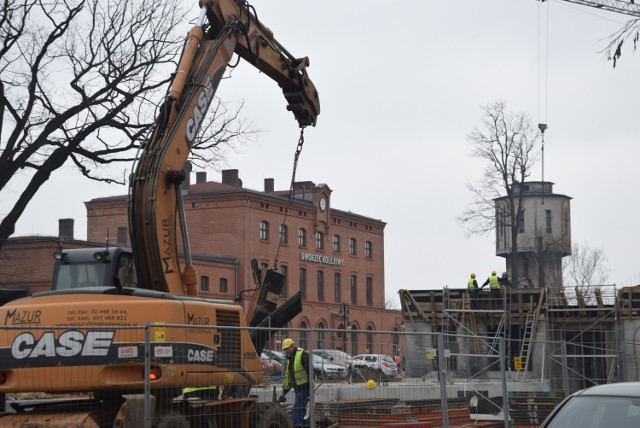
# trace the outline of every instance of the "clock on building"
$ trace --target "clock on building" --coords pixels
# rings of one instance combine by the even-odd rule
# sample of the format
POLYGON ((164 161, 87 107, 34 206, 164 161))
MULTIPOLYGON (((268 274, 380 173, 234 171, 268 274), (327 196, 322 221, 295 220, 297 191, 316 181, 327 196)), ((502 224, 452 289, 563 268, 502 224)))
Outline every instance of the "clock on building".
POLYGON ((321 211, 325 211, 327 203, 327 202, 325 197, 321 197, 319 201, 319 206, 321 211))

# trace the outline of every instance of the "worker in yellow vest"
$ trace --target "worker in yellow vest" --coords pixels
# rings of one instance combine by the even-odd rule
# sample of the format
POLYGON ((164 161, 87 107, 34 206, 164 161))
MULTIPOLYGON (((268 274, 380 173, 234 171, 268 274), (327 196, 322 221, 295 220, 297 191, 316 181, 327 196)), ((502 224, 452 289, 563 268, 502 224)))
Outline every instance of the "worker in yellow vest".
POLYGON ((481 288, 483 288, 487 285, 489 285, 491 296, 491 306, 493 307, 495 302, 498 302, 499 307, 500 293, 500 280, 495 269, 491 273, 491 274, 483 284, 481 288))
POLYGON ((306 350, 297 347, 291 338, 285 338, 282 343, 282 348, 286 355, 287 361, 285 376, 283 382, 283 391, 279 398, 279 402, 286 402, 286 394, 293 388, 295 391, 295 399, 292 411, 292 418, 294 426, 306 426, 310 425, 309 419, 305 419, 310 392, 310 362, 309 354, 306 350))
POLYGON ((471 309, 476 310, 478 307, 478 292, 479 294, 478 284, 476 278, 476 274, 472 272, 468 281, 468 287, 469 297, 471 309))

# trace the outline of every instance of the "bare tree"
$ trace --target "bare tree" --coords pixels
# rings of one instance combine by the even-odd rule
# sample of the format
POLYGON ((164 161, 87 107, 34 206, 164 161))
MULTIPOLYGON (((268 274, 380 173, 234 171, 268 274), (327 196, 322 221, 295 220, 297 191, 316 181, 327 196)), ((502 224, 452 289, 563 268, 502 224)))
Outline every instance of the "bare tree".
POLYGON ((633 45, 633 49, 635 52, 639 40, 640 42, 640 19, 636 18, 626 22, 619 30, 609 36, 609 43, 603 51, 606 55, 608 60, 613 61, 613 66, 614 68, 622 55, 624 42, 631 39, 633 45))
POLYGON ((387 295, 385 299, 385 309, 388 310, 396 310, 400 309, 399 304, 398 297, 396 296, 391 295, 387 295))
POLYGON ((586 287, 598 285, 604 285, 608 281, 610 271, 605 265, 607 257, 602 248, 593 248, 586 242, 582 244, 575 242, 572 246, 572 254, 563 259, 563 282, 566 287, 586 287))
MULTIPOLYGON (((115 173, 105 166, 132 161, 156 115, 155 111, 170 81, 183 45, 186 19, 179 0, 161 0, 152 4, 138 0, 77 0, 45 2, 37 0, 4 0, 0 20, 0 196, 8 210, 0 223, 0 247, 15 230, 15 224, 39 189, 55 171, 67 164, 72 164, 87 178, 107 182, 122 182, 122 170, 115 173), (29 181, 20 188, 16 179, 20 175, 28 175, 29 181)), ((204 162, 215 160, 220 155, 221 145, 251 139, 255 133, 249 124, 239 119, 237 110, 233 111, 217 100, 213 115, 203 127, 204 132, 194 149, 203 148, 195 159, 204 162)))
POLYGON ((518 285, 518 248, 517 244, 518 228, 523 215, 523 197, 524 187, 515 184, 525 182, 530 175, 533 167, 537 160, 537 153, 536 149, 540 136, 538 129, 532 125, 529 115, 523 112, 515 113, 506 112, 506 104, 500 100, 482 107, 482 129, 475 128, 467 138, 473 147, 471 156, 483 161, 485 165, 482 178, 474 183, 468 182, 467 187, 472 195, 472 202, 458 219, 469 236, 476 234, 487 234, 504 224, 510 232, 511 240, 510 272, 513 284, 518 285), (498 211, 494 200, 498 198, 505 198, 498 211))

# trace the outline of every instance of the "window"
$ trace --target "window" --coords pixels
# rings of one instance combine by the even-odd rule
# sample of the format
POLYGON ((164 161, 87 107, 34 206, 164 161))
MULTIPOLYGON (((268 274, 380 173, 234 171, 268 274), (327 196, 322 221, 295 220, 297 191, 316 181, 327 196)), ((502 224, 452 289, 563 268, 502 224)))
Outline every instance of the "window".
POLYGON ((260 222, 260 240, 268 240, 269 238, 269 224, 268 222, 264 220, 260 222))
POLYGON ((325 300, 324 295, 324 272, 320 270, 318 271, 317 272, 317 291, 318 299, 319 301, 323 301, 325 300))
POLYGON ((371 277, 367 277, 366 280, 366 302, 367 306, 373 306, 373 282, 371 277))
POLYGON ((126 245, 128 240, 128 228, 126 227, 118 227, 117 230, 117 243, 120 245, 126 245))
POLYGON ((521 211, 519 220, 518 229, 519 233, 524 233, 525 231, 525 226, 524 211, 521 211))
POLYGON ((228 282, 227 278, 220 278, 219 281, 219 288, 221 293, 226 293, 228 290, 228 282))
POLYGON ((319 250, 323 250, 324 248, 324 235, 323 233, 318 231, 315 235, 316 245, 316 249, 319 250))
POLYGON ((287 225, 281 224, 279 228, 279 235, 280 243, 286 244, 288 241, 288 227, 286 226, 287 225))
POLYGON ((351 334, 350 332, 351 342, 351 353, 352 355, 356 355, 359 353, 358 348, 358 334, 357 332, 352 330, 357 330, 358 330, 358 326, 354 325, 352 325, 352 329, 351 334))
POLYGON ((333 238, 333 251, 336 252, 340 252, 340 236, 338 235, 334 235, 333 238))
POLYGON ((552 233, 552 219, 551 210, 546 210, 546 233, 552 233))
POLYGON ((280 297, 287 297, 288 295, 288 268, 287 266, 281 265, 280 269, 280 273, 284 276, 283 283, 282 291, 280 295, 282 296, 280 297))
POLYGON ((207 276, 201 276, 200 281, 200 289, 203 291, 208 291, 209 289, 209 277, 207 276))
POLYGON ((319 322, 317 328, 318 328, 317 335, 317 348, 320 349, 324 349, 325 347, 325 331, 326 327, 323 322, 319 322))
POLYGON ((351 304, 357 304, 357 279, 356 275, 351 275, 350 280, 351 304))
POLYGON ((374 351, 373 326, 367 326, 366 341, 366 346, 369 353, 373 353, 374 351))
POLYGON ((370 241, 366 241, 365 244, 365 257, 368 258, 372 258, 372 244, 370 241))
POLYGON ((300 289, 301 299, 306 300, 307 296, 306 283, 306 269, 304 268, 300 268, 299 273, 299 281, 300 289))
POLYGON ((302 228, 300 228, 298 232, 298 245, 301 247, 306 247, 306 230, 302 228))
POLYGON ((355 256, 357 253, 357 242, 355 238, 350 238, 349 241, 349 251, 350 255, 355 256))
POLYGON ((300 347, 304 349, 308 349, 307 344, 307 334, 306 330, 308 330, 308 326, 306 322, 307 321, 301 321, 299 327, 299 328, 303 330, 299 332, 300 336, 299 341, 300 347))
POLYGON ((334 298, 335 302, 341 302, 341 274, 339 273, 334 273, 334 298))

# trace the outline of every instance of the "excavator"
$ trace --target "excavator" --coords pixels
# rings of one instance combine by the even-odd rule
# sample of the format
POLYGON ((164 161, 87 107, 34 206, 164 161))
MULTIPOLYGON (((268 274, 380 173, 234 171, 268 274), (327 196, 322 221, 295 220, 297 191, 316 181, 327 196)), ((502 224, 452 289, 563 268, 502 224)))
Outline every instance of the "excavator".
POLYGON ((129 223, 132 249, 112 248, 56 252, 56 279, 49 290, 0 306, 0 319, 5 320, 0 332, 0 397, 31 397, 26 405, 18 400, 7 402, 11 411, 0 414, 0 427, 216 427, 263 428, 292 426, 288 413, 274 400, 260 403, 250 389, 264 380, 260 353, 271 332, 258 327, 281 328, 301 311, 300 294, 277 306, 284 279, 278 272, 252 264, 257 285, 246 314, 239 304, 212 300, 198 296, 196 272, 192 263, 180 188, 191 151, 208 108, 234 53, 277 82, 300 128, 315 126, 320 110, 317 90, 307 75, 308 58, 295 58, 277 41, 271 31, 258 20, 253 8, 244 0, 201 0, 199 18, 188 34, 178 66, 149 137, 137 157, 129 183, 129 223), (204 400, 180 399, 183 388, 198 388, 216 386, 218 396, 204 400), (89 268, 97 268, 98 275, 88 275, 89 268))

